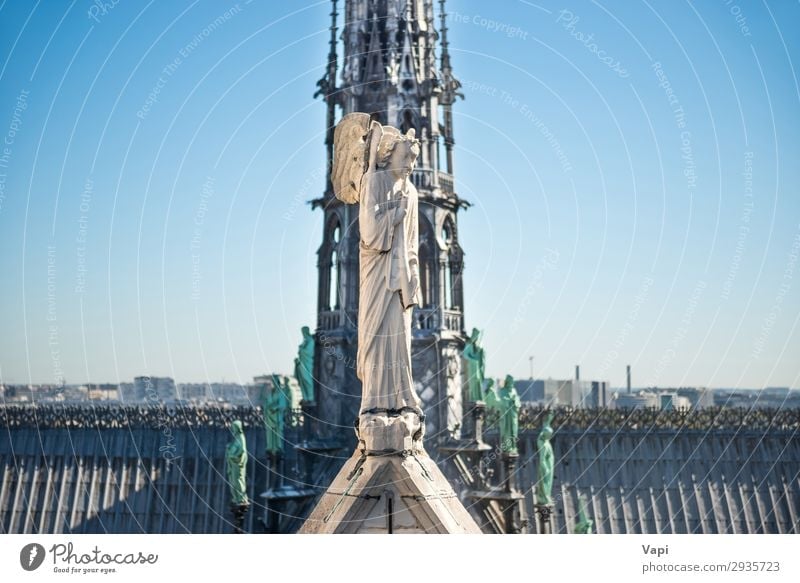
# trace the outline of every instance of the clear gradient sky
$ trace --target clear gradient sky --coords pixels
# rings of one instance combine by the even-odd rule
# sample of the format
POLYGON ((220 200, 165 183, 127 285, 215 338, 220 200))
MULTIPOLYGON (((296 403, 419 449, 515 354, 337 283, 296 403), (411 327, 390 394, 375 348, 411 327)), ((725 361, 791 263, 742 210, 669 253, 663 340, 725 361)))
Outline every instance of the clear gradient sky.
MULTIPOLYGON (((633 386, 799 386, 800 366, 800 92, 798 84, 800 5, 796 2, 543 2, 449 1, 452 61, 467 98, 455 106, 457 192, 474 205, 458 219, 465 258, 466 324, 484 329, 489 374, 528 377, 531 354, 536 377, 570 378, 578 362, 583 376, 624 384, 624 365, 633 364, 633 386)), ((142 374, 173 376, 179 382, 228 380, 248 383, 258 373, 291 370, 301 325, 316 325, 316 258, 322 215, 307 204, 323 187, 325 107, 312 97, 328 53, 329 2, 109 2, 5 1, 0 4, 0 231, 0 380, 7 382, 117 382, 142 374)))

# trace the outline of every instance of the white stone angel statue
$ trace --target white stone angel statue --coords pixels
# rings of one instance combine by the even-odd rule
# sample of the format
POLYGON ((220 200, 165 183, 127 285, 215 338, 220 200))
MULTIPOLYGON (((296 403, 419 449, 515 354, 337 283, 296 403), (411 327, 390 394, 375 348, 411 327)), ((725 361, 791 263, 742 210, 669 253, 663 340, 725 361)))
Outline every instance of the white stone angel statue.
POLYGON ((404 134, 394 127, 382 125, 361 112, 344 116, 335 130, 332 180, 336 197, 348 203, 359 202, 360 258, 357 376, 362 382, 362 401, 359 423, 362 431, 381 417, 380 424, 389 424, 387 417, 404 419, 405 433, 412 432, 417 440, 421 435, 423 414, 413 385, 411 363, 411 322, 413 307, 420 302, 418 254, 418 193, 410 178, 420 151, 414 128, 404 134))

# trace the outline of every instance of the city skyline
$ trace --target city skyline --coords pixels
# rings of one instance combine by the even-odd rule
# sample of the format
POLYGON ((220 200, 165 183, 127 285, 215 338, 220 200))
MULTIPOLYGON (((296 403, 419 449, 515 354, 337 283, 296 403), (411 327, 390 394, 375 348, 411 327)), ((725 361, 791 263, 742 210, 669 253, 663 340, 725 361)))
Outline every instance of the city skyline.
MULTIPOLYGON (((799 387, 772 385, 760 387, 695 386, 691 385, 631 385, 631 392, 651 390, 666 391, 681 389, 701 389, 713 391, 736 391, 759 392, 782 391, 800 391, 799 387)), ((174 379, 170 377, 160 377, 156 375, 138 375, 142 378, 165 378, 173 380, 178 387, 186 386, 190 387, 220 385, 246 387, 259 384, 263 378, 268 377, 273 374, 295 378, 288 372, 278 371, 258 374, 249 381, 232 381, 225 379, 194 380, 190 379, 174 379)), ((100 380, 89 382, 72 382, 68 379, 64 379, 63 383, 19 383, 7 381, 0 381, 0 387, 11 387, 28 386, 37 388, 49 388, 60 387, 75 388, 82 387, 104 389, 110 387, 118 387, 124 385, 132 385, 138 376, 133 378, 110 382, 100 380)), ((514 378, 515 382, 523 383, 547 381, 568 381, 581 380, 585 382, 602 381, 602 379, 577 379, 565 376, 556 377, 552 376, 540 377, 519 376, 514 378)), ((608 385, 608 391, 627 391, 626 385, 618 386, 608 385)), ((501 383, 506 375, 490 375, 485 378, 501 383)))
MULTIPOLYGON (((454 105, 456 191, 474 206, 459 215, 459 240, 465 252, 465 327, 484 330, 488 373, 526 378, 534 354, 534 378, 563 378, 580 361, 584 376, 624 386, 625 364, 633 364, 635 386, 798 387, 800 294, 793 280, 800 243, 800 170, 791 162, 800 156, 800 94, 794 69, 799 47, 786 25, 797 18, 797 6, 748 7, 743 21, 726 6, 642 5, 617 13, 587 2, 566 11, 515 3, 450 2, 450 57, 466 98, 454 105)), ((0 383, 68 382, 118 382, 145 372, 175 378, 248 380, 268 370, 290 370, 303 325, 316 326, 316 248, 322 231, 321 214, 305 203, 321 195, 325 182, 325 105, 311 96, 325 67, 330 4, 321 2, 294 9, 250 3, 203 6, 115 6, 101 14, 81 7, 5 5, 0 9, 1 44, 8 57, 0 70, 0 230, 3 240, 0 268, 6 276, 0 312, 0 383), (164 26, 147 28, 141 15, 164 26)))

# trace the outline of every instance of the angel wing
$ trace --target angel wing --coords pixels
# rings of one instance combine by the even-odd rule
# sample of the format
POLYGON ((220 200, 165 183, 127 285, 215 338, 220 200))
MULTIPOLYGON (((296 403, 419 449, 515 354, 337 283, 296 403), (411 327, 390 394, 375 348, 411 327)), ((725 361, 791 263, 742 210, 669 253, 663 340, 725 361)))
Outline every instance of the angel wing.
POLYGON ((367 141, 370 125, 370 116, 365 113, 356 112, 345 115, 336 126, 334 133, 334 153, 331 178, 335 196, 340 200, 349 204, 358 203, 362 178, 367 168, 369 151, 367 141))

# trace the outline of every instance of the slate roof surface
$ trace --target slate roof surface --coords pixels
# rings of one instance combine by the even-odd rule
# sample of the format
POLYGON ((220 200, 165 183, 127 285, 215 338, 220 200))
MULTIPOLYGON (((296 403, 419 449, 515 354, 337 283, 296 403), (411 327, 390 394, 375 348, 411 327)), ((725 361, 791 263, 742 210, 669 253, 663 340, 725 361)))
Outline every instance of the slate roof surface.
MULTIPOLYGON (((168 423, 141 414, 135 423, 117 421, 126 417, 117 411, 111 424, 105 416, 47 417, 42 409, 25 415, 0 407, 0 528, 0 533, 216 533, 233 531, 224 467, 225 446, 231 437, 226 424, 233 418, 244 418, 249 458, 247 470, 251 506, 244 523, 245 532, 263 532, 264 502, 260 495, 266 487, 267 474, 264 433, 258 409, 172 413, 168 423)), ((572 532, 577 519, 578 495, 588 499, 588 513, 598 533, 800 533, 800 444, 794 424, 696 429, 621 425, 622 429, 563 423, 552 440, 556 458, 554 532, 572 532)), ((519 484, 525 494, 529 517, 533 516, 532 488, 536 480, 536 431, 532 422, 520 434, 519 484)), ((322 493, 350 452, 327 452, 312 483, 286 482, 322 493)), ((284 531, 296 530, 311 509, 312 499, 285 508, 284 531)), ((285 473, 296 475, 297 460, 288 446, 285 473)), ((296 444, 298 431, 291 429, 286 441, 296 444)))

